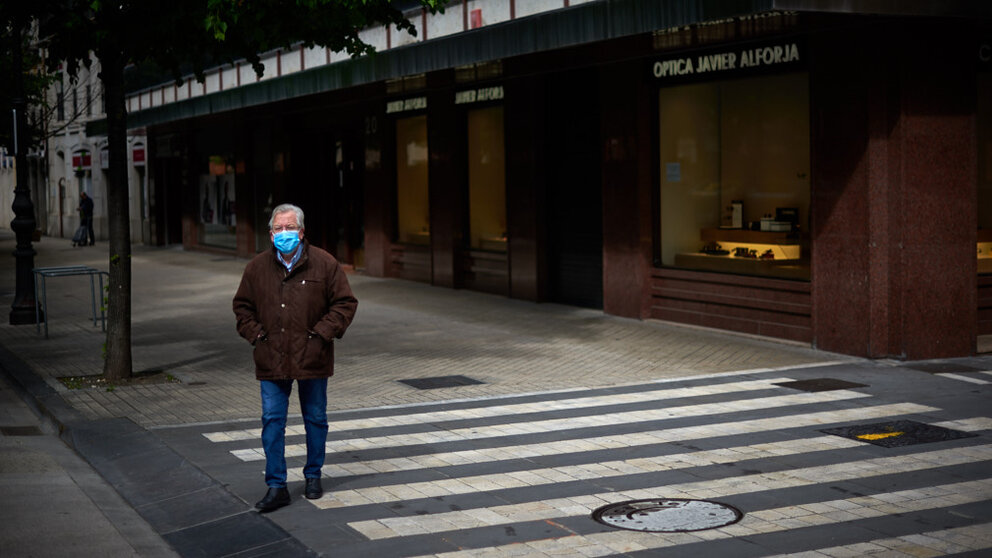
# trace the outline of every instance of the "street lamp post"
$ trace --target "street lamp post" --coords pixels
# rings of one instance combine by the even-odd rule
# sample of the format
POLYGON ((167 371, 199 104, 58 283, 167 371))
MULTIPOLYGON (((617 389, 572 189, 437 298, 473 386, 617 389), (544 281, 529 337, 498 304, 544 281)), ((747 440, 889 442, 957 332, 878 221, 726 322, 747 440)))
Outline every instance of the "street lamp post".
POLYGON ((12 207, 15 216, 10 225, 16 236, 16 246, 13 254, 16 261, 16 281, 15 294, 10 315, 10 325, 32 324, 36 322, 36 308, 37 302, 35 298, 33 272, 35 251, 32 246, 32 237, 36 224, 28 184, 27 146, 28 141, 26 111, 27 102, 25 96, 23 78, 22 31, 25 27, 16 21, 13 36, 14 79, 13 120, 16 183, 12 207), (22 137, 18 138, 19 131, 22 137))

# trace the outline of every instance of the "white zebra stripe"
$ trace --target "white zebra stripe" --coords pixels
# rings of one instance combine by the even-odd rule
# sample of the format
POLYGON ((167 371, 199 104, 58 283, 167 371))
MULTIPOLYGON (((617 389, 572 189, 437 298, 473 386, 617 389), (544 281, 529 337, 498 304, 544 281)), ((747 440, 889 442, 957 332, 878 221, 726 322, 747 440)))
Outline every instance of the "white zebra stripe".
POLYGON ((932 425, 945 428, 969 432, 974 432, 984 430, 992 430, 992 418, 986 417, 973 417, 973 418, 944 421, 932 423, 932 425))
MULTIPOLYGON (((610 449, 617 449, 741 434, 752 434, 766 431, 841 423, 856 420, 864 420, 937 411, 936 408, 913 404, 890 404, 856 409, 846 409, 750 420, 716 425, 705 425, 623 434, 532 444, 526 444, 409 456, 405 457, 350 462, 339 464, 324 464, 323 475, 327 477, 340 477, 480 463, 518 458, 522 459, 543 456, 610 449)), ((983 417, 937 424, 946 428, 969 431, 992 429, 992 420, 983 417)), ((259 459, 256 453, 250 460, 259 459)))
POLYGON ((974 525, 874 540, 854 544, 822 548, 811 551, 766 556, 765 558, 810 558, 817 555, 809 553, 814 552, 821 556, 861 556, 870 555, 919 556, 939 556, 947 554, 986 550, 992 548, 992 522, 974 525))
POLYGON ((416 517, 391 517, 374 520, 354 522, 347 524, 370 539, 382 539, 418 533, 439 533, 473 526, 477 527, 499 525, 528 520, 543 520, 587 514, 601 506, 626 500, 663 497, 668 498, 710 499, 732 495, 850 480, 897 473, 903 473, 992 460, 992 445, 980 445, 947 449, 822 466, 809 467, 770 473, 763 473, 673 485, 664 485, 622 492, 607 492, 568 498, 538 501, 479 509, 456 511, 416 517))
MULTIPOLYGON (((798 528, 834 525, 848 521, 885 516, 892 514, 924 511, 983 501, 992 498, 992 479, 972 481, 937 486, 929 489, 899 491, 842 500, 827 501, 799 506, 789 506, 746 514, 741 522, 717 529, 687 533, 653 533, 630 531, 613 531, 473 549, 419 556, 414 558, 491 558, 522 555, 539 556, 604 556, 618 553, 667 548, 706 541, 787 531, 798 528)), ((985 549, 989 535, 985 531, 977 546, 985 549)), ((920 535, 901 537, 913 542, 918 542, 920 535)), ((934 556, 934 552, 924 552, 916 556, 934 556)), ((983 526, 974 526, 966 532, 971 533, 983 526)), ((804 557, 818 555, 799 553, 804 557)), ((921 545, 930 548, 934 545, 921 545)))
MULTIPOLYGON (((729 383, 596 396, 505 405, 498 405, 461 409, 336 421, 330 422, 330 430, 337 431, 376 428, 470 419, 488 418, 508 415, 579 409, 654 401, 781 388, 773 384, 791 381, 788 377, 746 381, 729 383)), ((212 442, 227 442, 260 438, 261 428, 230 431, 209 432, 202 434, 212 442)), ((287 435, 305 435, 304 425, 287 426, 287 435)))
POLYGON ((591 479, 599 479, 704 466, 787 455, 802 454, 861 446, 862 442, 835 436, 822 436, 817 438, 792 440, 693 452, 576 465, 524 470, 507 473, 490 474, 393 485, 381 485, 369 488, 327 492, 323 498, 309 501, 322 509, 460 494, 591 479))
MULTIPOLYGON (((584 428, 622 424, 631 424, 754 410, 765 410, 790 406, 832 402, 865 398, 871 395, 845 390, 824 392, 802 393, 780 396, 647 410, 641 410, 558 419, 550 419, 520 423, 473 427, 399 435, 394 435, 327 441, 327 451, 355 451, 367 449, 472 440, 524 434, 556 432, 584 428)), ((265 459, 261 447, 230 451, 242 461, 253 461, 265 459)), ((305 455, 305 444, 286 444, 286 456, 305 455)))
POLYGON ((979 378, 975 378, 967 376, 951 373, 943 373, 939 374, 940 377, 949 378, 970 383, 982 385, 988 384, 992 382, 987 381, 979 378))

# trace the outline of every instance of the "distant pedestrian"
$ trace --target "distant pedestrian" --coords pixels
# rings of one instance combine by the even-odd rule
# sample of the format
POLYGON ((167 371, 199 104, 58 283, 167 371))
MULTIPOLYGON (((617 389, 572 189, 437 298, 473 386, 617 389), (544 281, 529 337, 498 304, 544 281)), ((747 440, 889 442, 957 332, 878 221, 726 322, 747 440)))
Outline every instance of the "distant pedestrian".
POLYGON ((289 203, 274 208, 269 224, 272 249, 259 254, 248 263, 233 301, 238 333, 254 345, 255 374, 261 385, 262 417, 262 443, 266 457, 265 481, 268 488, 266 496, 254 505, 261 512, 271 511, 290 504, 285 455, 285 432, 289 400, 294 379, 297 383, 306 436, 307 459, 303 471, 305 479, 304 496, 309 499, 319 498, 323 493, 320 477, 324 460, 328 425, 326 413, 327 399, 327 378, 333 374, 333 339, 342 337, 352 321, 358 303, 351 290, 343 269, 332 255, 304 240, 304 214, 300 208, 289 203))
MULTIPOLYGON (((89 245, 95 245, 95 236, 92 223, 94 206, 92 199, 84 192, 80 192, 80 200, 78 208, 81 220, 80 225, 88 230, 89 245)), ((85 245, 85 238, 82 244, 85 245)))

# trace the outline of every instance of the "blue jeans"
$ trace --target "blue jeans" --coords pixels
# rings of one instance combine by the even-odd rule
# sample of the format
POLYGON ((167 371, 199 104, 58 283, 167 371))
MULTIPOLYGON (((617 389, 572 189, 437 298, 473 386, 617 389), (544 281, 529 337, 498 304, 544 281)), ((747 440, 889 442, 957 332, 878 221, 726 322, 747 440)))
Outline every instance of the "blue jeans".
MULTIPOLYGON (((261 380, 262 417, 262 442, 266 457, 265 481, 267 486, 278 488, 286 487, 287 479, 287 470, 285 456, 285 429, 287 421, 289 398, 292 391, 293 380, 261 380)), ((320 478, 325 455, 325 449, 328 427, 326 411, 327 397, 327 378, 308 380, 298 380, 300 406, 304 419, 306 437, 307 459, 303 472, 305 478, 320 478)))

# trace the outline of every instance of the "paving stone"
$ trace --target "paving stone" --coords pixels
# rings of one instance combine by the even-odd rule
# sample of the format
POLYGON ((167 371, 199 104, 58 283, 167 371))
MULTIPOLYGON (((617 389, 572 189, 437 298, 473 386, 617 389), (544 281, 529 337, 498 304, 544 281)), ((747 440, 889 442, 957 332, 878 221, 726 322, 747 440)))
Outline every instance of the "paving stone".
MULTIPOLYGON (((535 305, 472 292, 438 289, 416 283, 351 275, 351 281, 362 306, 347 336, 337 343, 338 369, 330 384, 330 405, 333 410, 376 407, 391 403, 415 403, 580 387, 618 386, 669 377, 834 360, 839 356, 721 333, 605 316, 602 312, 554 305, 535 305), (459 364, 454 372, 488 383, 447 389, 417 390, 396 383, 400 379, 437 377, 450 367, 445 359, 459 364), (527 345, 527 350, 508 353, 506 347, 527 345)), ((134 369, 164 370, 184 380, 182 384, 156 387, 182 413, 174 416, 153 412, 149 406, 130 408, 125 404, 141 391, 124 385, 105 395, 95 407, 84 404, 84 394, 68 392, 65 396, 91 419, 124 413, 143 426, 202 422, 258 416, 258 388, 250 368, 250 347, 235 334, 230 298, 246 261, 232 258, 214 262, 209 254, 134 245, 132 257, 134 369)), ((52 377, 101 371, 100 347, 104 339, 98 328, 72 328, 73 315, 54 307, 49 339, 36 344, 32 328, 0 326, 0 342, 11 343, 22 337, 33 341, 20 346, 17 356, 52 377), (75 358, 52 362, 51 356, 71 352, 75 358)), ((82 264, 105 268, 105 253, 54 249, 59 240, 44 238, 36 245, 36 266, 82 264)), ((84 295, 88 285, 51 282, 49 293, 84 295)))

